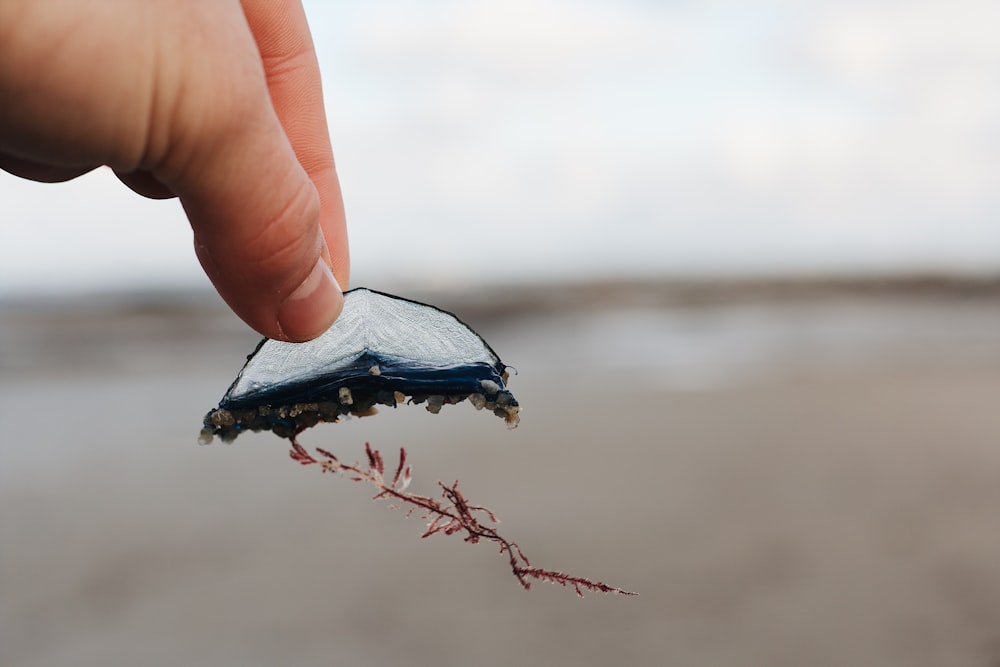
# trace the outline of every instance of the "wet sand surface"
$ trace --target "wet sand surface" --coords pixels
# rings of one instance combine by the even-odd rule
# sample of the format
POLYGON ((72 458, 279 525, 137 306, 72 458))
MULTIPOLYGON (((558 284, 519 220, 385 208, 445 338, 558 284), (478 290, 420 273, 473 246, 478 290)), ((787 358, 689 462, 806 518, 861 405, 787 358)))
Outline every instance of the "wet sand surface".
POLYGON ((514 431, 468 405, 448 406, 437 416, 413 406, 310 430, 302 440, 356 461, 368 440, 390 457, 402 445, 410 451, 416 492, 435 493, 435 481, 459 479, 469 499, 491 507, 534 563, 640 591, 639 598, 586 595, 541 582, 523 592, 493 545, 467 545, 456 536, 419 540, 424 522, 369 500, 369 488, 290 462, 283 442, 270 434, 241 436, 234 445, 196 445, 201 418, 217 401, 258 339, 214 301, 44 309, 6 308, 0 315, 0 664, 8 667, 118 665, 759 665, 850 665, 988 667, 1000 662, 1000 298, 992 295, 879 295, 757 297, 688 304, 597 302, 565 309, 470 308, 470 320, 518 374, 510 384, 523 406, 521 427, 514 431))

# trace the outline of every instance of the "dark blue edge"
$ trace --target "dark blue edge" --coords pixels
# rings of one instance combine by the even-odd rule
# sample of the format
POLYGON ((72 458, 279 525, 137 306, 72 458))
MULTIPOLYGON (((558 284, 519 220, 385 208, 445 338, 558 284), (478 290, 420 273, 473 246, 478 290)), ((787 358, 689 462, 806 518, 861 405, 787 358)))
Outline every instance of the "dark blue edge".
POLYGON ((465 400, 471 394, 482 394, 489 403, 514 407, 519 404, 503 383, 503 366, 480 363, 444 369, 431 369, 410 363, 386 363, 371 355, 364 355, 346 371, 334 377, 320 378, 260 391, 235 399, 224 397, 218 408, 205 415, 203 434, 216 435, 231 443, 241 432, 269 430, 282 437, 291 437, 320 421, 337 422, 340 416, 348 413, 363 414, 378 404, 395 406, 399 398, 396 391, 418 404, 438 395, 448 403, 465 400), (368 371, 377 360, 381 373, 374 376, 368 371), (340 394, 343 388, 350 390, 351 398, 345 403, 340 394), (221 414, 226 414, 225 422, 213 421, 221 414))
POLYGON ((380 392, 400 392, 407 396, 450 395, 467 395, 472 393, 495 394, 484 389, 482 385, 483 380, 494 382, 502 391, 506 388, 502 376, 505 367, 499 363, 495 366, 479 363, 442 369, 432 368, 404 361, 390 360, 370 353, 366 353, 338 373, 264 389, 234 398, 228 391, 218 406, 223 409, 248 409, 263 406, 278 406, 338 400, 340 389, 346 387, 353 393, 374 395, 380 392), (372 375, 368 370, 378 365, 380 375, 372 375))

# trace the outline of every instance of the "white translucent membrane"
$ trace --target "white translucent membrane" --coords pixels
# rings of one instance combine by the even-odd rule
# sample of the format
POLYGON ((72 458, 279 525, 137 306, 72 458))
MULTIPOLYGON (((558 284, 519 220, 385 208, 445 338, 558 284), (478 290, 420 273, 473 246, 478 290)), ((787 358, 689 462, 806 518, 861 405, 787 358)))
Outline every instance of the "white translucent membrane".
POLYGON ((225 397, 233 401, 245 400, 262 391, 289 385, 303 385, 320 378, 334 376, 349 368, 365 354, 403 361, 430 369, 489 364, 502 372, 503 366, 496 355, 479 335, 451 314, 433 307, 363 288, 357 288, 346 292, 343 311, 331 328, 314 340, 296 344, 267 339, 251 357, 225 397))
POLYGON ((476 408, 504 419, 510 429, 518 426, 520 406, 506 386, 507 368, 482 338, 454 316, 435 307, 359 287, 346 293, 344 311, 328 331, 311 342, 294 344, 265 339, 252 354, 218 406, 206 414, 199 441, 207 444, 217 436, 230 443, 242 432, 268 430, 288 439, 321 422, 335 423, 344 415, 366 416, 376 413, 376 405, 422 404, 435 415, 443 406, 468 401, 476 408))

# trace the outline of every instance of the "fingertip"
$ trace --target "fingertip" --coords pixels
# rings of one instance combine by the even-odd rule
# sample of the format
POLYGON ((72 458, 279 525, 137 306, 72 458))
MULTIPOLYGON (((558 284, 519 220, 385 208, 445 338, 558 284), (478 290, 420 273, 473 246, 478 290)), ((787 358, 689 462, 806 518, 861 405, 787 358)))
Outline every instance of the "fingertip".
POLYGON ((291 342, 302 342, 316 338, 327 330, 339 315, 343 307, 343 294, 330 268, 321 256, 313 269, 303 282, 279 305, 277 312, 277 327, 280 339, 291 342))

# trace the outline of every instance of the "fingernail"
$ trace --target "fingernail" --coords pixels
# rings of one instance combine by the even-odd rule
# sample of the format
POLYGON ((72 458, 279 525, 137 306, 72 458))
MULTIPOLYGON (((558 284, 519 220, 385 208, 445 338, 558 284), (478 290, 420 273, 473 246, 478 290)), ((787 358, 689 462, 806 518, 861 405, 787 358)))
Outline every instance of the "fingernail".
POLYGON ((277 319, 278 327, 284 339, 295 342, 310 340, 320 335, 330 327, 342 309, 343 299, 341 290, 329 267, 321 257, 309 275, 286 299, 278 308, 277 319))

